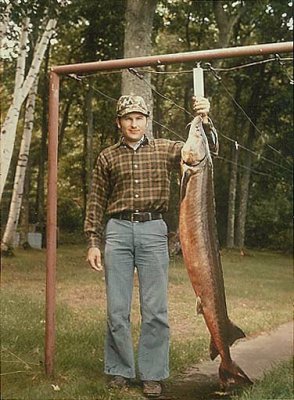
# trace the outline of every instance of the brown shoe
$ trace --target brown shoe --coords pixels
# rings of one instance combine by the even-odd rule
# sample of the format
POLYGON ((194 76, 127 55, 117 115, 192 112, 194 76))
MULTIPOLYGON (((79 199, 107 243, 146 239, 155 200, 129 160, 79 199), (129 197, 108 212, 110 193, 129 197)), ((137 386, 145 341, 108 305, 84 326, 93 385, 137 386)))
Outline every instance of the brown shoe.
POLYGON ((155 398, 160 396, 162 392, 162 386, 160 382, 158 381, 143 381, 143 394, 150 398, 155 398))
POLYGON ((109 388, 118 389, 122 389, 127 387, 129 382, 129 380, 128 379, 124 377, 119 375, 115 375, 110 381, 108 385, 109 388))

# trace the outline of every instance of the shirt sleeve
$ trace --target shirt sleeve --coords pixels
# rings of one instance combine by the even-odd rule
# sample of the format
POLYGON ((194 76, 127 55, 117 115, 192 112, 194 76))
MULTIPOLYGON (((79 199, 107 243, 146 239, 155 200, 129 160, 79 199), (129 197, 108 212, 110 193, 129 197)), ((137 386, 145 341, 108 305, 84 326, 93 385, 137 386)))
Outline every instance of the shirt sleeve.
POLYGON ((93 173, 91 188, 88 200, 84 228, 85 234, 88 240, 88 247, 101 247, 104 227, 104 217, 110 190, 109 179, 109 168, 105 157, 102 152, 98 157, 93 173))
POLYGON ((219 148, 218 135, 213 123, 211 119, 209 117, 209 122, 207 123, 203 123, 203 128, 207 137, 210 150, 210 151, 213 156, 217 156, 218 154, 219 148))
POLYGON ((169 160, 171 165, 173 169, 177 169, 180 167, 181 155, 181 151, 184 144, 184 142, 180 141, 169 141, 168 152, 169 160))

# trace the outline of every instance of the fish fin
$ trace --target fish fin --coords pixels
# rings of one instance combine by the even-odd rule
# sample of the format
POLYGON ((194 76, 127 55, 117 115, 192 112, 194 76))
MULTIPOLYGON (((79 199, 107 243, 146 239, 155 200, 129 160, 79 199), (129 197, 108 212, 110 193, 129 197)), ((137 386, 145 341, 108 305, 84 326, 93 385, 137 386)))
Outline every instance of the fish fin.
POLYGON ((210 345, 209 351, 211 360, 214 360, 219 354, 219 352, 216 346, 215 345, 213 340, 211 336, 210 345))
POLYGON ((225 367, 223 362, 221 362, 219 369, 219 375, 221 386, 223 389, 227 389, 230 385, 234 385, 253 384, 251 380, 245 373, 236 363, 232 361, 229 366, 227 364, 225 367))
POLYGON ((196 299, 196 311, 197 315, 202 314, 204 314, 202 305, 201 298, 198 296, 196 299))
POLYGON ((183 173, 181 181, 181 192, 180 196, 182 202, 185 197, 188 183, 188 182, 191 176, 191 174, 190 170, 185 170, 183 173))
POLYGON ((236 325, 230 321, 229 336, 228 341, 228 345, 230 346, 237 340, 245 337, 246 336, 242 329, 241 329, 236 325))
MULTIPOLYGON (((230 346, 237 340, 245 337, 245 334, 240 328, 230 321, 229 322, 229 331, 227 344, 230 346)), ((214 343, 213 339, 211 338, 210 344, 210 348, 209 353, 210 351, 210 356, 211 360, 214 360, 219 354, 219 352, 214 343)))

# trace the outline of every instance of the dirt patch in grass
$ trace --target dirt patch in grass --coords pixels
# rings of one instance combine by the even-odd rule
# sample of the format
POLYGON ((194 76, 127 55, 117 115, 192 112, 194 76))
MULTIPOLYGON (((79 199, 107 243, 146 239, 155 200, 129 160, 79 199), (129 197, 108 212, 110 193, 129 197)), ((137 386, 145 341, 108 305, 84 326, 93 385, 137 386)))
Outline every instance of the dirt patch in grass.
POLYGON ((96 308, 100 310, 104 310, 106 306, 106 296, 104 288, 101 288, 93 285, 87 284, 88 285, 83 284, 81 287, 77 286, 74 286, 61 283, 57 287, 57 301, 65 304, 74 311, 78 311, 83 310, 90 308, 96 308))
MULTIPOLYGON (((185 336, 186 340, 192 339, 196 335, 199 328, 203 329, 203 317, 197 316, 195 306, 196 302, 193 293, 188 293, 183 296, 183 292, 187 290, 184 285, 171 285, 168 290, 174 294, 169 300, 169 320, 172 337, 177 340, 185 336)), ((88 284, 81 287, 65 283, 67 282, 58 283, 57 288, 57 302, 65 304, 75 312, 87 309, 97 309, 97 312, 104 313, 106 309, 106 298, 104 278, 99 276, 98 283, 88 284)), ((135 275, 134 284, 132 310, 132 322, 137 326, 140 322, 140 312, 139 295, 138 280, 135 275)), ((81 319, 83 314, 81 313, 81 319)))

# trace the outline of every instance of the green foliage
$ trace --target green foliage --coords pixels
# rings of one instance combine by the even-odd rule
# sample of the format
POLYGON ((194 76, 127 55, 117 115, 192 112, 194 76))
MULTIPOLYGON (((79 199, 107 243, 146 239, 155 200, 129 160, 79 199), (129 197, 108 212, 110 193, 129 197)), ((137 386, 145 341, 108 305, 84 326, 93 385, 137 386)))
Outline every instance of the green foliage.
POLYGON ((278 400, 283 399, 288 400, 293 398, 293 360, 282 362, 274 366, 274 367, 270 372, 266 373, 262 380, 254 384, 252 388, 245 391, 240 395, 232 398, 232 400, 266 400, 273 399, 278 400))
MULTIPOLYGON (((260 247, 278 249, 285 251, 292 251, 293 238, 292 221, 292 194, 291 187, 280 181, 275 189, 275 194, 273 197, 270 187, 257 197, 254 196, 254 200, 252 199, 249 216, 247 223, 247 229, 248 245, 252 247, 257 245, 260 247)), ((253 192, 257 189, 253 186, 253 192)))
POLYGON ((62 229, 69 231, 81 231, 83 228, 83 211, 81 207, 71 198, 66 197, 66 198, 63 197, 58 199, 58 226, 62 229))

